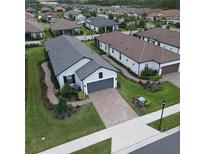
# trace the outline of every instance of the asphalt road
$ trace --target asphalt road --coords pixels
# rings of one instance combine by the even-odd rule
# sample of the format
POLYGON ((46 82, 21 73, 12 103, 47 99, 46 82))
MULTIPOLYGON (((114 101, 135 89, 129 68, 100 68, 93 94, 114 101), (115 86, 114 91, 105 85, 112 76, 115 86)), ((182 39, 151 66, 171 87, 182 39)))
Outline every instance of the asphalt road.
POLYGON ((180 132, 176 132, 178 133, 175 133, 162 139, 148 145, 130 153, 131 154, 180 154, 180 132))

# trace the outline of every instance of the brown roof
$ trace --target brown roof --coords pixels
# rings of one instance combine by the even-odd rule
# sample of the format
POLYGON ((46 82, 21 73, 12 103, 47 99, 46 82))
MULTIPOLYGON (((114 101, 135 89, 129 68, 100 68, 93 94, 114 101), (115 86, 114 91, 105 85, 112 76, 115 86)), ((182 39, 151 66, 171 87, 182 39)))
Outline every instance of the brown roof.
POLYGON ((29 33, 34 32, 43 32, 44 31, 42 25, 35 19, 26 19, 25 22, 25 32, 29 33))
POLYGON ((73 21, 66 20, 62 18, 55 18, 53 22, 51 24, 51 29, 54 30, 65 30, 70 29, 79 28, 79 25, 76 24, 76 22, 71 22, 73 21))
POLYGON ((168 29, 160 28, 154 28, 152 29, 138 33, 137 34, 138 36, 142 36, 157 40, 176 47, 180 47, 180 32, 174 31, 168 29))
POLYGON ((34 19, 35 17, 32 13, 26 12, 25 13, 25 18, 28 19, 34 19))
POLYGON ((159 14, 159 16, 170 17, 180 16, 180 10, 163 10, 165 11, 161 11, 159 14))
POLYGON ((164 63, 176 60, 179 60, 180 58, 179 54, 174 53, 165 49, 151 44, 132 36, 115 31, 115 32, 108 33, 104 35, 102 35, 96 38, 97 39, 105 43, 110 45, 113 48, 117 50, 123 54, 138 62, 155 61, 159 63, 164 63))

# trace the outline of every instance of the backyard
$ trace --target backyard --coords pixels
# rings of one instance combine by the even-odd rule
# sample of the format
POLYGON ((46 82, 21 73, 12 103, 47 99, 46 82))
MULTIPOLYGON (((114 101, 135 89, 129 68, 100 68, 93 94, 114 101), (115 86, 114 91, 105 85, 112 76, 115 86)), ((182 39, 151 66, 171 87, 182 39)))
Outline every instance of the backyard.
POLYGON ((110 154, 111 152, 111 139, 106 139, 108 140, 105 140, 90 146, 81 150, 75 152, 72 154, 110 154))
POLYGON ((69 118, 62 120, 57 120, 47 108, 43 103, 42 96, 41 98, 42 92, 40 82, 40 77, 41 75, 39 66, 40 62, 44 61, 45 57, 44 49, 41 47, 37 47, 33 48, 27 48, 26 51, 27 62, 26 73, 27 83, 26 81, 27 93, 26 91, 27 96, 26 107, 25 109, 26 119, 25 118, 26 124, 25 128, 26 130, 26 138, 25 136, 26 144, 26 154, 36 153, 69 141, 94 132, 105 128, 103 123, 93 105, 90 103, 82 106, 79 112, 76 113, 69 118), (45 136, 45 140, 41 139, 45 136))
POLYGON ((140 85, 139 84, 129 80, 122 75, 120 74, 118 74, 118 81, 120 85, 119 91, 122 96, 130 105, 136 112, 138 115, 142 115, 161 109, 162 105, 162 100, 165 99, 166 101, 166 107, 179 103, 180 99, 180 89, 175 86, 171 83, 167 81, 163 82, 162 81, 163 88, 161 91, 155 92, 151 92, 146 90, 140 85), (135 97, 137 96, 144 96, 144 97, 152 102, 151 106, 150 106, 146 109, 144 111, 142 110, 136 105, 131 102, 134 96, 135 97))
MULTIPOLYGON (((162 121, 161 130, 162 132, 167 130, 171 129, 180 125, 180 112, 173 114, 169 116, 163 118, 162 121)), ((160 121, 161 120, 156 120, 158 121, 155 121, 149 124, 148 125, 156 129, 158 129, 160 121)))
POLYGON ((96 34, 96 32, 92 30, 89 29, 82 24, 80 25, 80 29, 83 33, 83 35, 91 35, 92 33, 92 35, 96 34))

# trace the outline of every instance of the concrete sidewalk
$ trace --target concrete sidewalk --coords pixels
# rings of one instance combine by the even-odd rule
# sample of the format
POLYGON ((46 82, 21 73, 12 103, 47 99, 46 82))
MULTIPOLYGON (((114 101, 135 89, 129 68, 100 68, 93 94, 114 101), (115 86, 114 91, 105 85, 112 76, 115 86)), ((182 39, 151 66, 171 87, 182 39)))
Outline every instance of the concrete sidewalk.
MULTIPOLYGON (((47 150, 40 153, 43 154, 67 154, 84 148, 109 138, 112 138, 112 145, 111 152, 114 153, 119 153, 125 149, 143 141, 146 143, 143 144, 150 143, 145 141, 148 139, 155 136, 162 134, 162 133, 146 125, 151 122, 159 119, 161 114, 161 111, 157 111, 152 113, 151 113, 141 117, 136 118, 120 124, 111 127, 97 132, 77 139, 66 143, 47 150)), ((178 104, 165 108, 164 113, 164 117, 173 114, 177 112, 179 112, 179 104, 178 104)))

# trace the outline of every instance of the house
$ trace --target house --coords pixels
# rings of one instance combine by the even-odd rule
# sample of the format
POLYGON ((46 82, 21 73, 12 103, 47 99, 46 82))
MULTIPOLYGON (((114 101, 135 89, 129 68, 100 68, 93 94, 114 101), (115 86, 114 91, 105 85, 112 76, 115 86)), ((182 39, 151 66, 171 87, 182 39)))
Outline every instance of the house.
POLYGON ((33 13, 35 13, 37 11, 33 8, 30 7, 26 9, 26 12, 33 13))
POLYGON ((59 17, 55 14, 51 12, 47 12, 43 14, 42 17, 43 20, 48 22, 53 18, 57 18, 59 17))
POLYGON ((180 32, 174 31, 168 29, 158 28, 154 28, 149 30, 141 32, 140 32, 136 34, 136 37, 162 48, 164 48, 175 53, 180 53, 180 32))
POLYGON ((34 14, 27 12, 25 12, 25 19, 35 19, 35 18, 34 14))
POLYGON ((146 19, 149 21, 161 20, 165 22, 166 23, 169 18, 178 18, 179 20, 180 15, 180 11, 178 10, 162 10, 164 11, 151 12, 147 15, 146 19))
POLYGON ((89 94, 89 93, 109 88, 117 88, 117 70, 110 64, 98 55, 92 52, 90 48, 89 48, 84 44, 78 40, 72 37, 63 35, 53 38, 46 42, 45 49, 47 51, 54 73, 61 89, 68 82, 72 87, 78 85, 85 94, 89 94))
POLYGON ((74 22, 67 20, 66 20, 62 18, 51 18, 53 19, 50 24, 52 33, 56 36, 64 34, 65 35, 74 35, 78 33, 80 33, 80 26, 78 25, 74 22))
POLYGON ((166 21, 167 26, 169 24, 173 24, 171 25, 178 23, 180 23, 180 16, 176 16, 174 17, 168 17, 167 16, 166 21))
POLYGON ((50 8, 46 7, 42 7, 41 12, 44 13, 48 12, 52 12, 52 10, 50 8))
POLYGON ((42 25, 35 19, 26 19, 25 22, 25 39, 28 40, 38 40, 43 38, 43 30, 44 32, 42 25))
POLYGON ((147 67, 158 72, 159 75, 161 75, 172 72, 177 72, 179 69, 180 59, 180 55, 173 52, 168 51, 167 49, 161 48, 159 47, 137 38, 133 36, 125 34, 116 31, 114 32, 108 33, 104 35, 99 36, 95 38, 95 42, 96 46, 112 57, 120 63, 127 67, 135 73, 135 74, 140 75, 141 72, 147 67))
POLYGON ((57 6, 54 8, 55 13, 56 12, 65 12, 65 9, 63 7, 57 6))
POLYGON ((85 16, 80 12, 71 10, 69 11, 68 11, 64 13, 64 17, 65 19, 69 19, 70 20, 71 19, 76 20, 78 24, 81 24, 85 22, 85 16))
POLYGON ((110 32, 114 31, 118 29, 118 23, 106 18, 97 16, 98 17, 91 17, 86 20, 85 25, 86 27, 95 31, 98 33, 102 32, 100 31, 106 32, 110 32))

